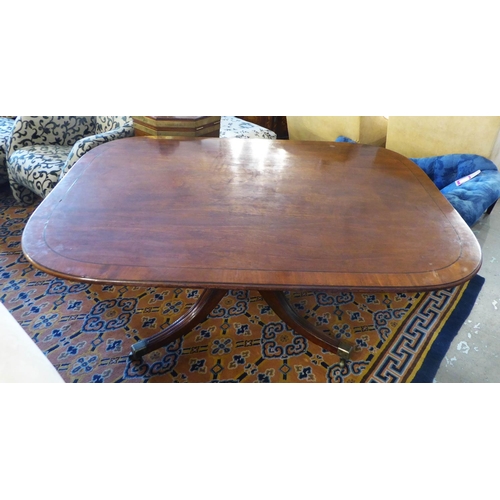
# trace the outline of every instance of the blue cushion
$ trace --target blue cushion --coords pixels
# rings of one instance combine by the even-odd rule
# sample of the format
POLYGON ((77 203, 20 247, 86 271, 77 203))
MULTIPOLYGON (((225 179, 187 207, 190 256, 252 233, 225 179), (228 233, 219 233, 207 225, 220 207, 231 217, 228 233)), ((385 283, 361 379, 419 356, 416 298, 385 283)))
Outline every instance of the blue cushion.
POLYGON ((344 142, 351 143, 355 143, 357 142, 345 136, 341 136, 343 135, 340 136, 339 135, 335 141, 336 142, 344 142))
POLYGON ((492 161, 482 156, 470 154, 451 154, 447 155, 437 156, 422 158, 409 158, 422 168, 440 190, 448 186, 457 180, 472 173, 477 170, 486 171, 497 171, 497 167, 492 161))
POLYGON ((451 154, 446 155, 422 158, 409 158, 414 162, 424 171, 440 190, 469 226, 473 226, 488 208, 494 204, 500 197, 500 172, 492 161, 482 156, 470 154, 451 154), (482 173, 459 186, 455 185, 456 180, 471 174, 479 169, 482 173))

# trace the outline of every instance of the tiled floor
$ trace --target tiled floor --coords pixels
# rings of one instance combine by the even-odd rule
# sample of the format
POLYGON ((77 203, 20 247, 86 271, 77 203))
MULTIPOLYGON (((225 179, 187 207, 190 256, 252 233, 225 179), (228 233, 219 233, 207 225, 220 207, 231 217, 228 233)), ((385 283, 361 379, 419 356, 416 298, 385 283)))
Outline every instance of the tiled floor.
POLYGON ((484 216, 472 229, 480 244, 483 252, 483 263, 479 273, 486 280, 470 315, 454 340, 436 375, 435 382, 440 383, 469 382, 500 382, 500 233, 500 202, 489 216, 484 216))

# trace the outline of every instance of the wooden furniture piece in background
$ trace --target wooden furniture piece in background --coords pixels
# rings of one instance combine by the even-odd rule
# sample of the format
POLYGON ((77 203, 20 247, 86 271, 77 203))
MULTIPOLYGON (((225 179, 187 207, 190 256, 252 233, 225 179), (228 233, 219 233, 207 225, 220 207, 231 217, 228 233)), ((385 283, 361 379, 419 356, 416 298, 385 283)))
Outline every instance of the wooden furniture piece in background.
MULTIPOLYGON (((211 116, 133 116, 136 136, 155 136, 160 137, 164 136, 207 137, 219 137, 220 129, 220 117, 211 116)), ((253 116, 245 117, 239 116, 237 117, 266 128, 276 133, 279 139, 288 139, 288 134, 286 117, 264 116, 253 116)))
POLYGON ((136 136, 155 136, 160 137, 164 136, 207 137, 219 137, 220 123, 220 116, 133 116, 136 136))
POLYGON ((29 261, 43 271, 65 279, 88 282, 205 289, 196 305, 164 330, 131 346, 133 359, 173 342, 203 321, 229 289, 257 289, 277 314, 291 329, 345 359, 353 346, 301 318, 290 304, 284 292, 293 290, 382 291, 422 291, 453 287, 473 278, 481 265, 481 249, 473 233, 424 172, 410 160, 383 148, 344 143, 243 139, 134 137, 106 143, 85 154, 33 213, 22 235, 22 249, 29 261))

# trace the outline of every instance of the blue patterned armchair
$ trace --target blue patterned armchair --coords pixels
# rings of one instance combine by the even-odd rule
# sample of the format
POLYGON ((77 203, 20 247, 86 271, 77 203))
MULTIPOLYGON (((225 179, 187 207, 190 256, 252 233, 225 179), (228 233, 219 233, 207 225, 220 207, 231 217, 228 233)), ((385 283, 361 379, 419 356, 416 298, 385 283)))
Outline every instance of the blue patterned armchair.
POLYGON ((46 197, 77 160, 94 147, 109 141, 133 136, 134 132, 132 116, 19 116, 15 120, 7 153, 7 170, 10 187, 17 202, 25 205, 33 203, 35 195, 46 197))
POLYGON ((484 213, 490 214, 496 202, 500 196, 500 172, 492 161, 482 156, 471 154, 450 154, 423 158, 409 158, 414 162, 425 172, 471 228, 484 213), (478 170, 482 171, 480 174, 457 187, 455 181, 473 173, 478 170))
POLYGON ((10 117, 0 117, 0 185, 7 184, 8 180, 6 161, 8 142, 11 136, 14 124, 14 119, 10 117))

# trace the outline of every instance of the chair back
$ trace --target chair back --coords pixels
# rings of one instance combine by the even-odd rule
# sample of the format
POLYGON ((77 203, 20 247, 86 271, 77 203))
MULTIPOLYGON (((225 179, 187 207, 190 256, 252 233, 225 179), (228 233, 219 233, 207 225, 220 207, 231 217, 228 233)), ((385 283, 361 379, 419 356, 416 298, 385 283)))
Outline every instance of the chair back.
POLYGON ((72 146, 80 139, 94 133, 96 122, 95 117, 89 116, 18 116, 15 120, 11 138, 10 150, 14 151, 34 144, 41 145, 49 145, 72 146))
POLYGON ((131 116, 96 116, 96 123, 95 134, 98 134, 111 131, 119 128, 129 126, 133 126, 133 120, 131 116))

